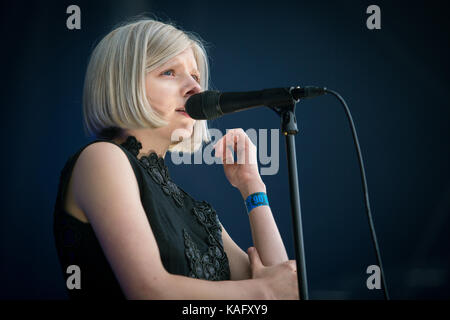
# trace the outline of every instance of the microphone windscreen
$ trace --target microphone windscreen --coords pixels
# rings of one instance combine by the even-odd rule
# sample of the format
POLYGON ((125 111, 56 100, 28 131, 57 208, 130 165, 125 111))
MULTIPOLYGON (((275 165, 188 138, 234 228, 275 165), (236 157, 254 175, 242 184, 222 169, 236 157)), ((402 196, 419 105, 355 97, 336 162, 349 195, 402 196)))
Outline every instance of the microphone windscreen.
POLYGON ((217 118, 223 114, 220 109, 219 103, 220 91, 204 91, 204 92, 193 95, 187 100, 185 107, 186 111, 191 118, 198 120, 209 120, 217 118))

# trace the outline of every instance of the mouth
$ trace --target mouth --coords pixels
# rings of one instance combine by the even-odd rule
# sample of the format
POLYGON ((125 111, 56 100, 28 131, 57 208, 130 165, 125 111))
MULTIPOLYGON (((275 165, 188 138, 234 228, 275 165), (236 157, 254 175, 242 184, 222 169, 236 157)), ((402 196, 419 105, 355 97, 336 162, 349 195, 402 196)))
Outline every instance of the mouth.
POLYGON ((175 111, 182 114, 183 115, 190 118, 190 117, 187 113, 184 107, 182 108, 176 109, 175 111))

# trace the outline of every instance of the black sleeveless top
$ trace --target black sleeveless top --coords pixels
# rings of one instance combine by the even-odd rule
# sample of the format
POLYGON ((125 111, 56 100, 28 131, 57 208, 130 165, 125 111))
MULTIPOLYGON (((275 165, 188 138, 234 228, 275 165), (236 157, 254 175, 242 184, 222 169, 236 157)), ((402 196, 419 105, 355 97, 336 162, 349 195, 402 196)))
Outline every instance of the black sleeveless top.
POLYGON ((148 155, 137 158, 142 145, 134 136, 129 136, 125 142, 119 145, 109 140, 98 140, 90 142, 69 158, 61 172, 57 197, 54 208, 54 233, 56 249, 64 277, 66 281, 74 272, 66 269, 71 265, 77 265, 80 270, 81 289, 67 289, 70 299, 85 298, 125 298, 117 280, 104 254, 93 229, 89 223, 82 222, 65 211, 63 206, 67 188, 75 162, 82 151, 89 145, 98 141, 109 142, 119 146, 128 157, 139 185, 140 198, 158 245, 163 265, 168 273, 208 280, 230 280, 229 262, 222 243, 222 228, 215 210, 205 201, 197 201, 173 182, 168 173, 168 168, 163 159, 153 152, 148 155))

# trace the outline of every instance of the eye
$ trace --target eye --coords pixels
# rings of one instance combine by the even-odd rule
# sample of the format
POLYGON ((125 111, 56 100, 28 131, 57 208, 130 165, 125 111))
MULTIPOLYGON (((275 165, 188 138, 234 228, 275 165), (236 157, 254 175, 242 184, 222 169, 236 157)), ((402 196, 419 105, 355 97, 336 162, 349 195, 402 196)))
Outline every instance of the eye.
POLYGON ((165 71, 161 74, 164 75, 165 75, 169 72, 172 72, 173 74, 174 70, 172 69, 170 69, 165 71))
POLYGON ((200 83, 200 79, 199 76, 198 76, 194 74, 191 76, 199 83, 200 83))
MULTIPOLYGON (((161 73, 161 75, 171 75, 167 73, 171 73, 174 74, 174 70, 172 69, 168 69, 170 70, 167 70, 161 73)), ((199 83, 200 83, 200 77, 195 74, 190 75, 199 83)))

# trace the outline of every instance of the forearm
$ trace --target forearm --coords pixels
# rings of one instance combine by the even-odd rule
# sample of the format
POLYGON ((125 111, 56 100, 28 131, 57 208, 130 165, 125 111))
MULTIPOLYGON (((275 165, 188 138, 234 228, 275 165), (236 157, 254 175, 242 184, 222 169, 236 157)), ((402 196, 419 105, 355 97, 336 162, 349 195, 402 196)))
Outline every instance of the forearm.
POLYGON ((259 300, 270 299, 270 294, 262 279, 253 279, 234 281, 229 280, 225 281, 211 281, 191 278, 189 277, 167 273, 164 281, 164 285, 158 290, 156 296, 154 293, 151 298, 163 300, 259 300))
MULTIPOLYGON (((282 239, 275 221, 272 214, 270 207, 265 205, 254 208, 250 211, 249 218, 253 241, 256 248, 264 265, 269 266, 278 264, 285 261, 289 260, 282 239)), ((266 192, 266 187, 262 181, 256 181, 258 182, 251 183, 240 189, 244 201, 250 194, 257 192, 266 192)))

